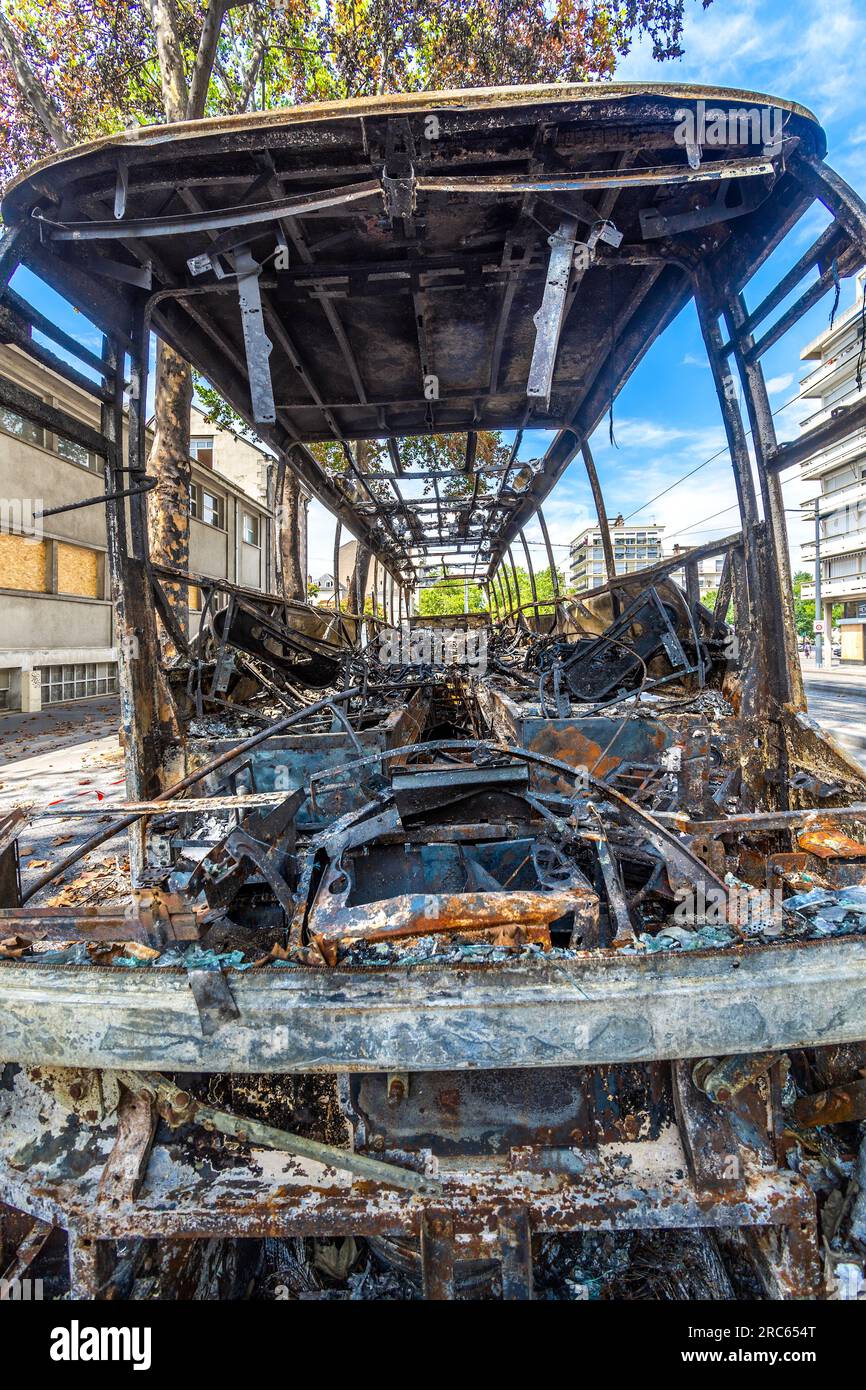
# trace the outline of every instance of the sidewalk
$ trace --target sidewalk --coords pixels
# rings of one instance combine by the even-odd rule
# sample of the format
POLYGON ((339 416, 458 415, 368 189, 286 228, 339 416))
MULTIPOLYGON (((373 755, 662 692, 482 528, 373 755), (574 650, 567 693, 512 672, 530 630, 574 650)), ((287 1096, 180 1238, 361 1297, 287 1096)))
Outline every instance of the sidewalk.
MULTIPOLYGON (((112 816, 112 804, 125 798, 123 759, 118 737, 119 701, 114 695, 74 704, 53 706, 37 713, 12 712, 0 715, 0 813, 21 805, 30 815, 20 837, 23 882, 26 887, 53 861, 69 853, 112 816), (60 815, 47 813, 63 801, 90 814, 60 815)), ((128 887, 125 864, 126 837, 117 836, 40 893, 39 906, 93 904, 122 896, 128 887)))
POLYGON ((866 665, 842 666, 836 659, 831 667, 817 667, 813 655, 807 660, 801 656, 800 663, 805 685, 815 688, 822 686, 832 690, 847 686, 866 691, 866 665))

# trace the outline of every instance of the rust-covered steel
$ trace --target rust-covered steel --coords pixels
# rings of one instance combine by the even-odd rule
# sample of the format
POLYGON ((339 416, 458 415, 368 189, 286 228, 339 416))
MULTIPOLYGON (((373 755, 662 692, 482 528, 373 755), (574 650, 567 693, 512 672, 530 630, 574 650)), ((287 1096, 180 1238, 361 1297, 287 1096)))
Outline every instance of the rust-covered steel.
MULTIPOLYGON (((15 823, 3 825, 0 852, 0 1202, 68 1231, 70 1289, 91 1298, 140 1289, 113 1241, 164 1241, 168 1289, 183 1287, 176 1243, 353 1236, 368 1254, 430 1297, 530 1297, 550 1237, 685 1231, 740 1232, 739 1251, 770 1298, 837 1295, 836 1268, 865 1262, 854 1158, 866 1060, 866 776, 808 717, 797 661, 780 471, 863 424, 857 405, 791 445, 777 442, 760 361, 818 298, 866 263, 866 205, 826 164, 823 130, 800 106, 738 91, 612 85, 420 94, 305 107, 111 136, 43 162, 9 187, 2 210, 0 324, 11 342, 45 362, 34 330, 100 373, 98 431, 2 380, 0 403, 104 457, 109 566, 119 645, 127 794, 121 815, 20 893, 15 823), (281 500, 300 480, 336 517, 335 559, 344 532, 359 542, 350 598, 329 610, 186 572, 181 555, 154 562, 160 525, 148 527, 143 417, 151 332, 205 375, 276 454, 281 500), (619 576, 589 438, 654 340, 693 297, 728 445, 741 518, 729 536, 619 576), (603 583, 576 598, 562 592, 541 504, 578 454, 586 466, 608 564, 603 583), (122 906, 45 910, 40 890, 120 827, 131 832, 132 895, 122 906), (7 286, 18 263, 28 265, 104 331, 102 355, 78 347, 7 286), (749 282, 818 198, 833 222, 754 306, 749 282), (410 593, 441 578, 482 586, 486 610, 428 622, 411 615, 410 593), (729 143, 684 146, 677 118, 701 101, 719 110, 729 143), (465 435, 442 472, 408 464, 406 438, 465 435), (203 591, 201 630, 191 641, 174 609, 191 583, 203 591), (537 519, 554 583, 544 599, 525 528, 537 519), (697 564, 720 559, 719 598, 711 611, 700 602, 697 564), (510 449, 485 463, 482 430, 514 431, 510 449), (553 435, 542 459, 522 457, 528 429, 553 435), (761 117, 777 113, 782 134, 765 145, 761 117), (521 593, 515 555, 526 558, 531 598, 521 593)), ((283 535, 285 573, 293 567, 297 537, 283 535)))

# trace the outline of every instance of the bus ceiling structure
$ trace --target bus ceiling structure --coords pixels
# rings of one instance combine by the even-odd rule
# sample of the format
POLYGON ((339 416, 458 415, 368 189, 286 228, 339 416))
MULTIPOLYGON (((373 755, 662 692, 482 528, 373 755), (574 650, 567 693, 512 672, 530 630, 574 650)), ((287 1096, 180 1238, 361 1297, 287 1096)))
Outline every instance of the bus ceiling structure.
MULTIPOLYGON (((93 1295, 108 1287, 101 1260, 113 1240, 352 1234, 375 1239, 434 1296, 452 1296, 479 1263, 507 1297, 530 1296, 540 1233, 685 1227, 744 1233, 772 1291, 790 1297, 827 1290, 818 1252, 815 1192, 787 1160, 795 1144, 783 1091, 799 1087, 798 1106, 847 1086, 842 1125, 863 1117, 864 937, 854 929, 864 856, 862 771, 807 719, 797 651, 780 473, 866 426, 866 402, 842 409, 793 443, 777 441, 761 360, 819 299, 866 264, 866 205, 825 162, 825 134, 804 108, 747 92, 612 84, 413 94, 264 112, 111 136, 43 161, 6 190, 0 246, 0 336, 98 400, 101 426, 92 428, 0 377, 0 404, 103 458, 137 917, 94 921, 6 899, 2 923, 24 943, 0 964, 0 1046, 12 1116, 0 1145, 0 1198, 32 1219, 68 1228, 73 1289, 93 1295), (332 614, 153 564, 148 551, 144 404, 152 333, 189 360, 337 519, 376 567, 372 618, 339 603, 332 614), (620 576, 589 440, 652 343, 694 298, 730 452, 742 526, 732 536, 620 576), (433 666, 387 678, 360 634, 398 631, 415 588, 437 574, 482 586, 492 624, 487 672, 433 666), (339 1148, 222 1111, 170 1076, 228 1072, 338 1076, 351 1140, 339 1148), (213 944, 214 921, 267 925, 270 956, 253 971, 41 964, 28 938, 213 944), (595 499, 609 579, 576 601, 560 592, 542 504, 579 454, 595 499), (656 951, 678 897, 701 883, 729 902, 733 884, 781 890, 793 904, 777 931, 737 927, 735 943, 656 951), (18 265, 27 266, 102 329, 102 355, 81 346, 9 286, 18 265), (242 686, 274 697, 281 718, 257 734, 205 738, 189 722, 228 705, 242 686), (831 222, 760 303, 746 303, 749 283, 817 199, 831 222), (247 1159, 204 1178, 171 1134, 195 1121, 247 1144, 247 1159), (201 636, 191 643, 175 620, 166 587, 194 583, 207 596, 201 636), (52 1126, 46 1088, 57 1111, 53 1168, 15 1164, 27 1123, 52 1126), (447 470, 425 468, 412 441, 432 433, 464 439, 447 470), (485 942, 489 957, 407 957, 424 938, 485 942), (554 592, 540 599, 525 528, 538 519, 554 592), (808 885, 825 894, 847 931, 812 929, 808 885), (698 563, 724 556, 714 611, 700 603, 698 563), (231 814, 215 842, 190 829, 194 814, 231 814), (520 457, 527 430, 553 433, 542 459, 520 457), (477 448, 486 430, 515 432, 492 461, 477 448), (519 543, 533 597, 521 603, 514 549, 519 543), (176 646, 175 668, 160 660, 160 626, 176 646), (472 1076, 494 1070, 499 1108, 472 1076), (604 1069, 607 1112, 587 1086, 604 1069), (795 1061, 813 1056, 811 1085, 795 1061), (322 696, 305 707, 298 684, 322 696), (395 951, 384 965, 362 952, 395 951)), ((866 1212, 860 1211, 837 1259, 863 1256, 866 1212)))

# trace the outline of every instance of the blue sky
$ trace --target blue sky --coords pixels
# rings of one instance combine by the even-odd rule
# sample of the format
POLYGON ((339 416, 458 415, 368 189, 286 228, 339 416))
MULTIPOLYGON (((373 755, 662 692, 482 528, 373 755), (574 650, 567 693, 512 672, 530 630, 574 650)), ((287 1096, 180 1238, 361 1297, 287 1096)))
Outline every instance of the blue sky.
MULTIPOLYGON (((684 82, 749 89, 798 102, 813 111, 827 132, 829 162, 862 194, 866 189, 866 101, 862 76, 866 43, 866 7, 861 0, 717 0, 704 12, 698 0, 686 0, 684 58, 673 63, 655 64, 647 45, 640 45, 619 65, 617 81, 684 82)), ((667 536, 683 544, 699 544, 738 528, 734 487, 715 394, 694 309, 690 305, 656 342, 617 399, 614 410, 615 449, 609 445, 606 421, 591 440, 610 515, 665 524, 667 536), (720 450, 720 456, 656 501, 650 500, 720 450)), ((799 350, 827 326, 833 295, 829 295, 763 361, 780 439, 792 438, 813 406, 789 405, 805 372, 799 350)), ((544 508, 552 535, 560 547, 595 516, 582 462, 572 464, 544 508)), ((807 247, 830 218, 815 205, 747 289, 747 301, 753 306, 807 247)), ((795 479, 785 482, 786 509, 795 508, 816 489, 795 479)), ((794 566, 800 569, 799 541, 809 537, 797 515, 787 515, 794 566)), ((853 302, 854 281, 843 281, 839 312, 853 302)), ((545 441, 541 436, 528 446, 534 454, 545 441)))
MULTIPOLYGON (((860 0, 717 0, 704 12, 699 0, 686 0, 684 58, 673 63, 655 64, 647 45, 638 45, 619 67, 616 80, 677 83, 686 82, 751 89, 803 104, 814 112, 827 132, 830 162, 862 194, 866 189, 866 107, 862 74, 866 56, 866 4, 860 0)), ((615 449, 609 445, 606 422, 591 441, 610 512, 665 524, 667 536, 694 545, 736 529, 735 493, 716 400, 694 311, 690 305, 652 348, 616 401, 614 416, 615 449), (650 500, 721 449, 722 455, 654 502, 650 500)), ((803 369, 798 351, 827 325, 831 295, 802 320, 799 329, 763 359, 774 410, 794 398, 803 369)), ((564 565, 568 540, 594 517, 582 462, 578 459, 569 469, 544 508, 552 536, 564 565)), ((746 296, 752 305, 807 246, 829 219, 816 206, 756 279, 746 296)), ((27 273, 19 271, 14 282, 18 290, 91 348, 99 345, 97 330, 27 273)), ((310 569, 315 576, 332 568, 333 522, 323 508, 313 503, 310 521, 310 569)), ((780 410, 776 422, 780 438, 792 438, 809 407, 795 406, 780 410)), ((550 436, 536 430, 524 436, 522 457, 541 455, 550 436)), ((796 509, 814 486, 795 481, 786 483, 786 507, 796 509)), ((788 515, 794 564, 800 568, 798 541, 807 538, 796 515, 788 515)), ((853 280, 843 281, 840 311, 853 301, 853 280)), ((527 535, 539 546, 538 561, 544 563, 538 530, 530 527, 527 535)))

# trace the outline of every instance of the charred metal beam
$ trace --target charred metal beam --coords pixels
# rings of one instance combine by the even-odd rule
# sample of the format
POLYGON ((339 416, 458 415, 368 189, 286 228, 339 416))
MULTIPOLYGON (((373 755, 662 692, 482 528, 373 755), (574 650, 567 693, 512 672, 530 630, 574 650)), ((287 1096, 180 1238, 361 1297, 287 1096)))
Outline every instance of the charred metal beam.
POLYGON ((75 443, 104 459, 110 451, 110 442, 104 434, 61 409, 50 405, 31 392, 0 375, 0 406, 24 417, 51 432, 75 443))
POLYGON ((866 938, 850 937, 737 948, 735 973, 730 951, 656 952, 642 957, 615 952, 594 953, 593 959, 560 960, 552 970, 517 961, 463 969, 460 990, 455 992, 453 970, 431 964, 422 971, 303 968, 233 973, 232 989, 242 1025, 204 1037, 183 969, 73 970, 20 960, 0 967, 0 1054, 19 1065, 89 1066, 149 1071, 164 1064, 166 1034, 173 1038, 173 1061, 185 1071, 295 1072, 451 1070, 521 1066, 592 1065, 710 1056, 858 1041, 862 1038, 862 978, 866 965, 866 938))
POLYGON ((577 232, 577 218, 563 217, 556 231, 549 236, 550 252, 547 275, 542 303, 534 317, 536 336, 527 385, 527 396, 540 400, 548 407, 552 385, 561 329, 565 316, 568 293, 572 277, 574 252, 577 232))

